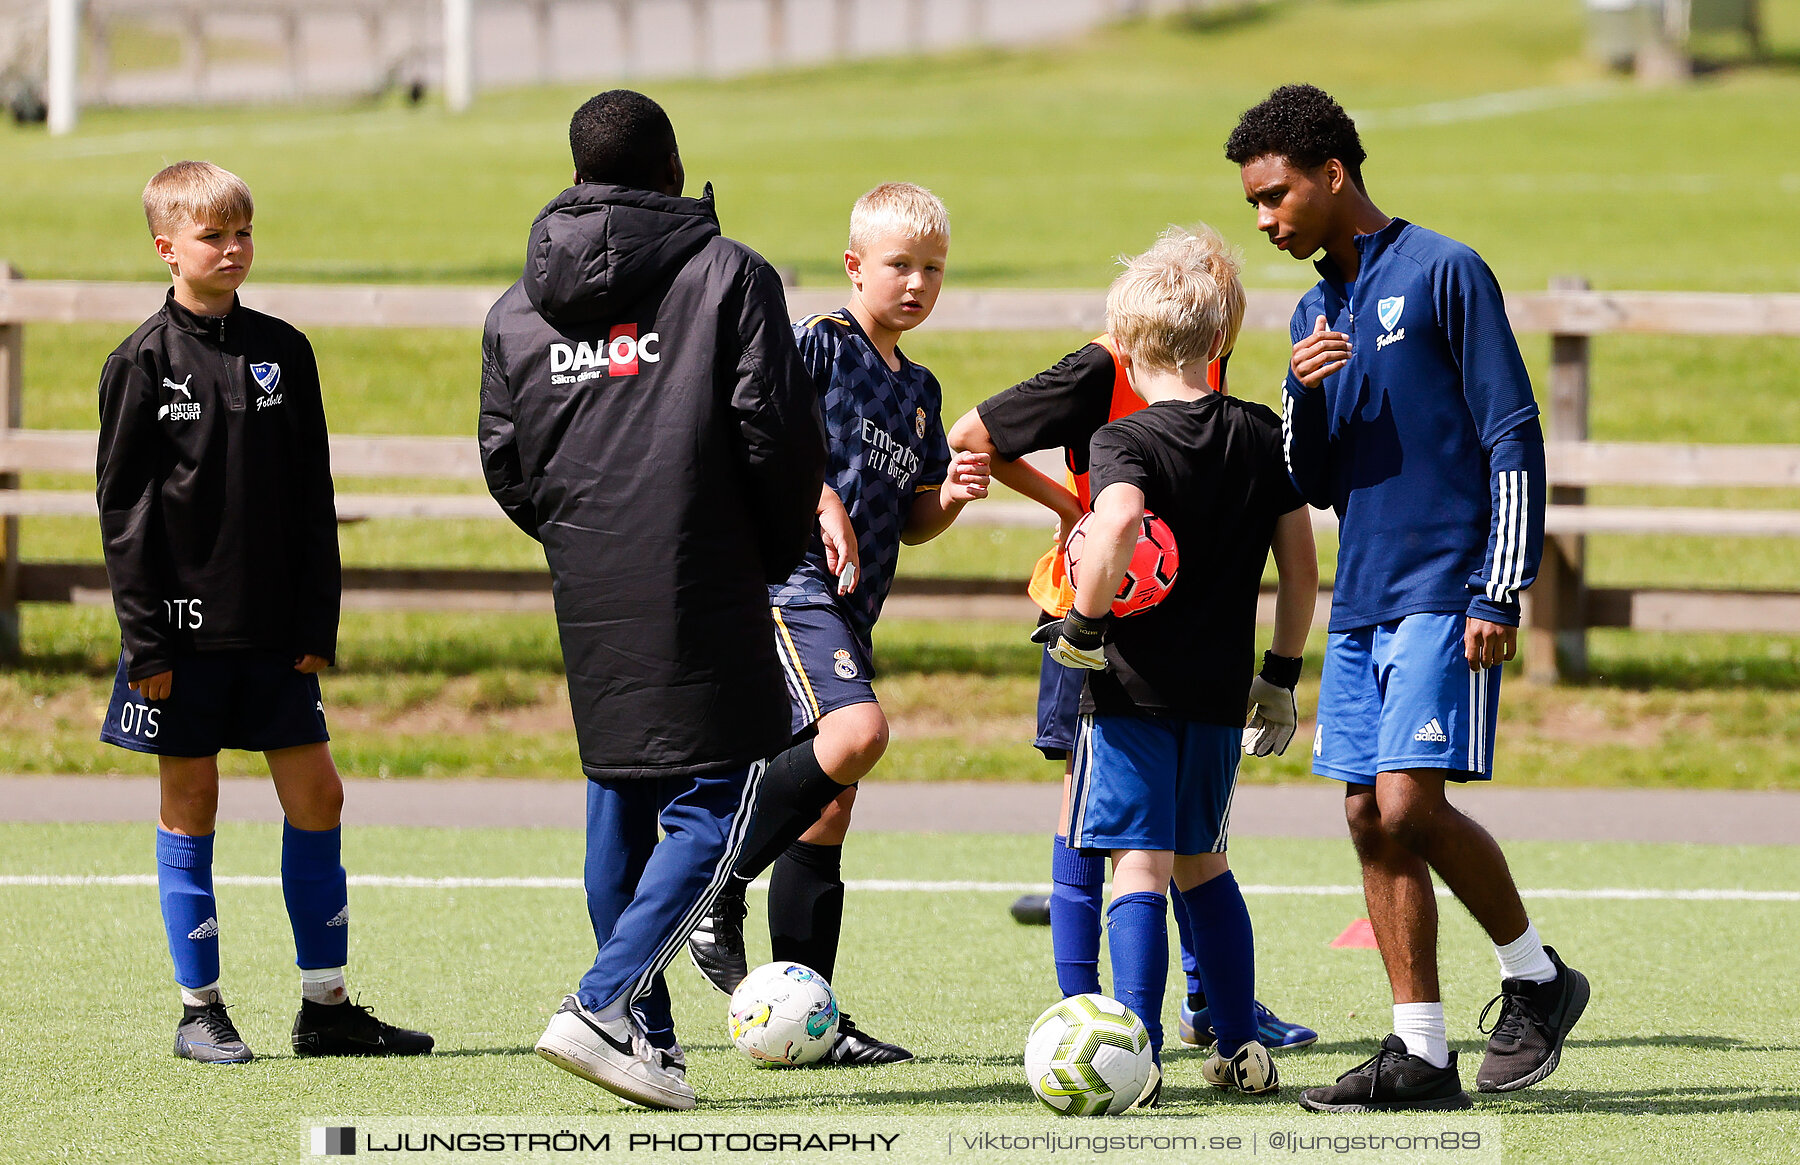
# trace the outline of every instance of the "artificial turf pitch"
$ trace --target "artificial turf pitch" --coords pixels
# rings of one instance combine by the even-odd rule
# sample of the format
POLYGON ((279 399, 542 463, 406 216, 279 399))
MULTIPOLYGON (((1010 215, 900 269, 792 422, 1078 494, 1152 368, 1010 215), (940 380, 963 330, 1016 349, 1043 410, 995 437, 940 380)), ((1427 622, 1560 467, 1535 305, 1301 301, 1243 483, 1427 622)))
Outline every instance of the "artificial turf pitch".
MULTIPOLYGON (((1261 999, 1322 1033, 1318 1046, 1279 1059, 1284 1088, 1278 1101, 1222 1097, 1201 1083, 1197 1054, 1170 1045, 1163 1111, 1094 1122, 1056 1117, 1030 1097, 1019 1064, 1026 1026, 1054 997, 1047 928, 1016 925, 1005 909, 1021 884, 1045 881, 1049 840, 1033 836, 862 834, 846 848, 846 876, 854 881, 1004 883, 1000 889, 850 889, 837 989, 865 1029, 918 1051, 915 1063, 883 1069, 759 1071, 728 1047, 723 1002, 682 958, 668 976, 701 1107, 688 1115, 637 1111, 530 1054, 550 1011, 592 957, 580 892, 563 884, 508 888, 441 884, 443 878, 569 879, 579 875, 581 839, 575 830, 356 828, 345 837, 353 916, 351 988, 386 1019, 432 1030, 439 1051, 419 1061, 296 1061, 287 1048, 298 985, 278 886, 224 882, 218 887, 226 987, 239 1028, 261 1058, 246 1067, 202 1067, 170 1056, 176 1006, 155 898, 149 825, 0 825, 0 1096, 0 1160, 283 1161, 311 1158, 310 1128, 324 1123, 390 1132, 416 1128, 612 1132, 610 1153, 521 1152, 519 1159, 637 1159, 658 1146, 629 1147, 631 1134, 783 1132, 898 1136, 881 1158, 1023 1159, 991 1142, 994 1134, 1199 1136, 1198 1150, 1144 1149, 1142 1160, 1226 1160, 1250 1154, 1207 1147, 1206 1137, 1288 1135, 1483 1133, 1484 1149, 1461 1160, 1786 1160, 1800 1141, 1800 944, 1800 851, 1788 848, 1516 843, 1507 847, 1522 886, 1572 894, 1527 897, 1539 929, 1594 981, 1594 999, 1551 1080, 1508 1098, 1477 1097, 1473 1113, 1347 1118, 1308 1115, 1292 1103, 1299 1088, 1328 1081, 1363 1058, 1390 1025, 1377 952, 1327 945, 1364 910, 1356 893, 1253 893, 1261 999), (1785 892, 1763 898, 1584 897, 1596 889, 1785 892), (32 885, 33 876, 146 877, 138 884, 32 885), (357 876, 426 878, 421 885, 356 885, 357 876)), ((1498 986, 1494 957, 1460 907, 1445 902, 1442 943, 1446 1008, 1469 1088, 1482 1049, 1474 1018, 1498 986)), ((1241 882, 1264 887, 1353 887, 1357 876, 1347 842, 1245 839, 1232 848, 1241 882)), ((275 826, 224 825, 216 872, 222 879, 275 874, 280 836, 275 826)), ((752 895, 751 956, 762 954, 760 895, 752 895)), ((507 1159, 493 1153, 404 1156, 417 1160, 507 1159)), ((775 1152, 770 1158, 859 1155, 843 1145, 828 1153, 775 1152)), ((1083 1149, 1023 1154, 1081 1160, 1083 1149)), ((1176 967, 1165 1020, 1173 1040, 1176 967)), ((1361 1159, 1406 1159, 1390 1145, 1361 1159)))

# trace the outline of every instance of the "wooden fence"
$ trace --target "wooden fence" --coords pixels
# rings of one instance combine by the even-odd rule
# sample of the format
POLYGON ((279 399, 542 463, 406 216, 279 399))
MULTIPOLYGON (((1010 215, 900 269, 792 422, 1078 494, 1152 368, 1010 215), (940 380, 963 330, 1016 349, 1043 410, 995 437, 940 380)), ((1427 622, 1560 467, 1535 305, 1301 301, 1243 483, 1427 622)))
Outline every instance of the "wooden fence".
MULTIPOLYGON (((1594 485, 1800 488, 1800 445, 1700 445, 1588 441, 1589 338, 1606 333, 1800 336, 1800 296, 1587 291, 1579 282, 1556 282, 1548 292, 1510 297, 1506 305, 1516 331, 1550 335, 1552 361, 1548 389, 1550 498, 1546 555, 1539 581, 1526 597, 1531 675, 1542 680, 1584 673, 1586 628, 1800 632, 1800 592, 1589 588, 1585 580, 1585 535, 1598 533, 1800 538, 1800 509, 1588 505, 1585 491, 1594 485)), ((27 323, 139 323, 158 308, 167 285, 22 280, 0 262, 0 658, 17 657, 19 601, 109 603, 105 569, 98 563, 20 563, 17 522, 25 516, 95 514, 92 490, 20 489, 21 472, 93 474, 97 438, 93 432, 22 429, 22 332, 27 323)), ((304 326, 478 328, 500 288, 261 285, 244 294, 245 303, 304 326)), ((545 572, 445 567, 426 569, 351 569, 345 574, 345 607, 480 610, 546 609, 550 601, 545 572)), ((936 331, 1103 330, 1103 296, 1097 291, 945 291, 932 320, 936 331)), ((343 478, 481 479, 477 450, 471 437, 334 436, 333 469, 343 478)), ((900 578, 888 609, 893 617, 1030 617, 1021 581, 900 578)), ((499 509, 483 494, 339 494, 339 519, 499 518, 499 509)), ((1047 515, 1031 503, 993 501, 969 508, 961 525, 1050 527, 1047 515)), ((1252 291, 1244 326, 1259 330, 1285 330, 1297 293, 1252 291)), ((840 305, 841 291, 797 289, 788 298, 795 317, 840 305)), ((1315 512, 1315 524, 1330 527, 1332 514, 1315 512)))

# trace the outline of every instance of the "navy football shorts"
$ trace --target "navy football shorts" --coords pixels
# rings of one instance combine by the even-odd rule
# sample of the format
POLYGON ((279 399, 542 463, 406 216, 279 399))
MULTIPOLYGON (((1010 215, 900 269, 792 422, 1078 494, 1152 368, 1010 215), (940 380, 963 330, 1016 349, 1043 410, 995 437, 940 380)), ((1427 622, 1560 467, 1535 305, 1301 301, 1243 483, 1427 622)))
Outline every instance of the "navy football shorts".
POLYGON ((1066 760, 1075 747, 1079 715, 1079 706, 1085 675, 1085 670, 1063 666, 1052 659, 1047 644, 1041 660, 1039 692, 1037 707, 1037 734, 1033 744, 1050 760, 1066 760))
POLYGON ((869 652, 839 609, 829 606, 771 607, 775 625, 778 656, 784 669, 792 707, 792 732, 796 737, 814 727, 823 716, 842 707, 877 701, 871 684, 873 671, 869 652))
POLYGON ((1229 816, 1241 751, 1242 729, 1167 716, 1087 715, 1080 716, 1071 780, 1066 834, 1070 848, 1104 850, 1162 850, 1184 855, 1226 851, 1229 816))
POLYGON ((127 663, 122 655, 100 737, 101 741, 138 752, 179 757, 208 757, 226 749, 262 752, 323 742, 329 740, 318 678, 294 670, 294 660, 272 652, 244 651, 187 656, 175 660, 170 696, 152 703, 128 688, 127 663))

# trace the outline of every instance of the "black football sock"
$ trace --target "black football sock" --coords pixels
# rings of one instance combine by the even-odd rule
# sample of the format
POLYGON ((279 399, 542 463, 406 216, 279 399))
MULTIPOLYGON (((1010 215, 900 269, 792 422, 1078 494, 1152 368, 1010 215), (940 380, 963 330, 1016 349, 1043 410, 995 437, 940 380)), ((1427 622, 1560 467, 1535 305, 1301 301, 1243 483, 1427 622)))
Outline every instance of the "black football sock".
POLYGON ((1197 1013, 1207 1007, 1207 999, 1204 991, 1187 993, 1187 1004, 1189 1011, 1197 1013))
POLYGON ((839 784, 826 774, 815 759, 815 738, 806 739, 769 760, 755 799, 747 837, 732 871, 741 879, 751 880, 770 866, 794 842, 818 820, 825 807, 850 786, 839 784))
POLYGON ((842 845, 824 845, 795 841, 772 866, 768 913, 772 958, 799 963, 832 981, 841 931, 845 887, 841 877, 842 845))

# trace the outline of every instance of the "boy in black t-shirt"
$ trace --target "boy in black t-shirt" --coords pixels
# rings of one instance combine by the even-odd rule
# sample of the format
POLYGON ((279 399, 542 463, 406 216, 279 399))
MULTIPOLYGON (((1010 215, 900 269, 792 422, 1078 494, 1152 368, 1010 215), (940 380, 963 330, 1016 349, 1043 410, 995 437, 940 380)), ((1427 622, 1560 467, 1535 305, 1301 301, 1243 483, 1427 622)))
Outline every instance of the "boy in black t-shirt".
MULTIPOLYGON (((1103 334, 1049 368, 981 402, 956 422, 949 435, 952 448, 991 455, 993 477, 1058 514, 1058 543, 1036 563, 1029 585, 1030 596, 1043 609, 1042 626, 1067 614, 1074 594, 1063 569, 1062 544, 1089 507, 1088 444, 1099 427, 1145 408, 1121 370, 1113 337, 1103 334), (1029 452, 1058 449, 1065 453, 1068 489, 1046 476, 1024 459, 1029 452)), ((1052 837, 1051 893, 1044 899, 1058 987, 1066 996, 1100 991, 1099 964, 1105 872, 1105 854, 1070 848, 1067 837, 1059 831, 1052 837)), ((1045 651, 1041 665, 1035 745, 1049 759, 1071 762, 1079 719, 1083 673, 1056 664, 1045 651)), ((1178 894, 1172 901, 1185 975, 1185 996, 1178 1012, 1177 1032, 1181 1043, 1201 1050, 1215 1043, 1210 1014, 1200 979, 1193 927, 1178 894)), ((1257 1041, 1272 1052, 1305 1048, 1317 1041, 1317 1031, 1283 1019, 1257 1001, 1257 1041)), ((1207 367, 1206 385, 1219 393, 1227 393, 1228 347, 1207 367)), ((1227 311, 1226 333, 1235 334, 1242 312, 1241 288, 1227 311)), ((1066 820, 1072 766, 1064 772, 1064 800, 1058 811, 1058 831, 1066 820)))
POLYGON ((1111 851, 1114 872, 1108 931, 1116 997, 1140 1016, 1150 1031, 1160 1064, 1140 1103, 1154 1106, 1160 1091, 1161 1015, 1168 957, 1164 892, 1172 877, 1189 913, 1218 1048, 1201 1070, 1209 1084, 1257 1095, 1275 1092, 1278 1074, 1256 1034, 1253 943, 1249 915, 1223 852, 1240 745, 1258 753, 1286 748, 1295 720, 1292 692, 1316 594, 1317 566, 1308 516, 1285 471, 1279 420, 1269 409, 1208 390, 1205 368, 1233 340, 1229 306, 1238 282, 1237 261, 1219 235, 1203 227, 1197 235, 1174 229, 1129 264, 1108 294, 1108 329, 1133 390, 1149 407, 1099 428, 1088 449, 1093 507, 1072 610, 1055 632, 1051 656, 1068 667, 1087 669, 1067 825, 1070 847, 1111 851), (1173 531, 1184 565, 1163 603, 1128 619, 1112 620, 1109 613, 1146 512, 1158 514, 1173 531), (1260 571, 1272 545, 1280 574, 1275 639, 1259 676, 1250 675, 1260 571), (1251 728, 1243 728, 1246 691, 1252 704, 1251 728))

